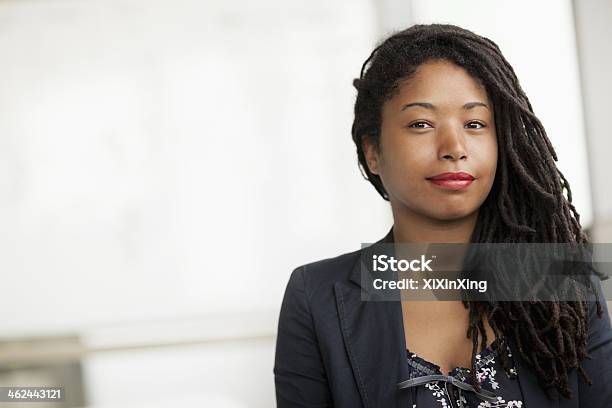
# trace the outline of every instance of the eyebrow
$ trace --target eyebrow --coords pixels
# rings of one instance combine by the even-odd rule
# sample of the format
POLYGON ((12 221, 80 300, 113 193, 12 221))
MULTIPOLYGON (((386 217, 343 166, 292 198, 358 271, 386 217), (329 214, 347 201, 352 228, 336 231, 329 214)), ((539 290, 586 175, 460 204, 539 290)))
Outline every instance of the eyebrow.
MULTIPOLYGON (((427 109, 436 110, 436 108, 433 104, 425 102, 415 102, 404 105, 401 110, 402 111, 403 111, 408 108, 418 106, 422 107, 427 109)), ((472 102, 469 102, 463 105, 462 109, 468 110, 478 106, 486 107, 485 108, 490 110, 488 105, 482 102, 476 101, 472 102)))

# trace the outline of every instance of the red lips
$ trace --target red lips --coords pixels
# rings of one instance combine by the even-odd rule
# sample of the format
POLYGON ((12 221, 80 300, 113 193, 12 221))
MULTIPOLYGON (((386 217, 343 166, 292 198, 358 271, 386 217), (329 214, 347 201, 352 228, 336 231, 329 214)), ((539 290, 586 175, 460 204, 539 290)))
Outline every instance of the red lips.
POLYGON ((455 190, 459 190, 468 187, 475 179, 471 174, 464 172, 445 172, 429 178, 427 179, 434 184, 445 189, 455 190))
POLYGON ((464 172, 445 172, 429 178, 431 180, 474 180, 474 178, 471 174, 464 172))

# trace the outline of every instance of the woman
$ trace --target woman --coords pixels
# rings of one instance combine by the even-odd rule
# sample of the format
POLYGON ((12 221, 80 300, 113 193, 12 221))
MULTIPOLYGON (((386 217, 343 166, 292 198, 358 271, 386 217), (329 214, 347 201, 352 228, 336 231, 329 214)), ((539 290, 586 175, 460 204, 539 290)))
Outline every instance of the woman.
MULTIPOLYGON (((612 407, 612 330, 600 284, 596 281, 597 297, 588 301, 526 302, 413 302, 363 302, 359 260, 362 250, 299 267, 291 275, 281 309, 274 370, 278 407, 572 407, 612 407)), ((395 223, 382 243, 490 243, 587 242, 571 197, 569 185, 555 165, 556 154, 511 67, 493 42, 454 25, 416 25, 387 38, 371 53, 354 84, 358 92, 352 133, 363 174, 390 205, 395 223)))

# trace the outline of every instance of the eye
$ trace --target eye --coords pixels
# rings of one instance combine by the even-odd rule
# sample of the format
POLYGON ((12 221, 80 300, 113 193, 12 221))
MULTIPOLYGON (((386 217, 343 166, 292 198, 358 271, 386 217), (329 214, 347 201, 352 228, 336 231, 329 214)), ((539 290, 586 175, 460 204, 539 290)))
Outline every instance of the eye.
POLYGON ((426 122, 422 121, 417 121, 419 122, 415 122, 407 126, 410 128, 420 129, 424 129, 431 128, 432 126, 426 122))
POLYGON ((473 121, 466 123, 466 127, 470 129, 481 129, 487 126, 483 124, 484 123, 473 121))

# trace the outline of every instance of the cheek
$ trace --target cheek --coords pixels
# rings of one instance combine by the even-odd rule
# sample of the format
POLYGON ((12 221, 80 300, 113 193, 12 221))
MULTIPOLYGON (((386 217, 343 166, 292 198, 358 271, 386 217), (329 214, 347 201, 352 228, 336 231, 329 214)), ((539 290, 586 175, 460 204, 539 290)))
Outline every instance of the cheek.
POLYGON ((497 166, 497 157, 498 153, 497 146, 497 142, 494 135, 484 141, 480 141, 472 146, 473 157, 479 165, 480 177, 483 178, 494 178, 497 166))
POLYGON ((493 186, 497 169, 497 157, 498 153, 497 148, 497 143, 494 141, 493 143, 489 143, 480 150, 478 159, 480 176, 482 183, 480 186, 478 194, 480 202, 484 201, 489 194, 493 186))
POLYGON ((395 183, 399 182, 402 185, 412 185, 422 181, 425 176, 425 164, 430 161, 433 153, 430 145, 424 145, 416 143, 408 143, 404 142, 395 144, 385 152, 384 156, 383 167, 384 176, 388 179, 388 182, 395 183))
POLYGON ((494 178, 496 171, 497 167, 498 149, 498 148, 496 140, 495 138, 491 144, 491 145, 487 154, 490 173, 491 178, 494 178))

